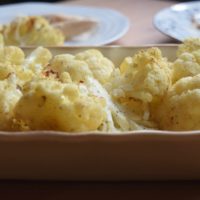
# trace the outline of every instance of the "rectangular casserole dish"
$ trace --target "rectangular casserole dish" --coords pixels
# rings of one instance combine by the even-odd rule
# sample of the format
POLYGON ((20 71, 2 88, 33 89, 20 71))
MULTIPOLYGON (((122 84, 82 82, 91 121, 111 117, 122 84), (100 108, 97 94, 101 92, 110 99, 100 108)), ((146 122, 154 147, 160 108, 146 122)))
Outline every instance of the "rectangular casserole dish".
MULTIPOLYGON (((181 132, 159 131, 144 131, 130 132, 118 134, 112 133, 69 133, 49 131, 34 131, 30 132, 0 132, 0 179, 46 180, 80 180, 89 181, 100 180, 104 181, 139 180, 189 180, 200 179, 200 131, 181 132)), ((121 47, 113 46, 111 47, 55 47, 50 49, 53 54, 74 53, 93 48, 99 49, 104 55, 112 59, 117 66, 125 56, 132 56, 136 51, 146 48, 150 46, 132 47, 121 47)), ((175 59, 176 45, 165 45, 159 47, 162 51, 164 56, 167 56, 171 60, 175 59)), ((28 53, 33 49, 24 47, 25 52, 28 53)))

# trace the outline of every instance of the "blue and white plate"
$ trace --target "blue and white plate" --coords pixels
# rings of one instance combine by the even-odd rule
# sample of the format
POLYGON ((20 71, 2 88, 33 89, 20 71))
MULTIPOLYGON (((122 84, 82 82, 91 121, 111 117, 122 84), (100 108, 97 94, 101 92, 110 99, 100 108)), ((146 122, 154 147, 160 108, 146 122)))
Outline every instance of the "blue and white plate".
POLYGON ((86 39, 80 39, 82 40, 76 39, 72 40, 65 43, 66 46, 73 46, 96 45, 101 45, 108 44, 120 38, 128 31, 129 27, 129 20, 125 16, 118 12, 110 9, 104 8, 87 7, 81 6, 71 6, 61 5, 46 3, 22 3, 20 4, 16 4, 0 6, 0 24, 5 24, 12 20, 17 16, 24 15, 33 15, 56 14, 77 15, 81 16, 90 17, 98 22, 97 27, 90 37, 86 37, 86 39))
POLYGON ((176 4, 168 8, 162 10, 157 13, 154 18, 154 24, 156 28, 165 34, 174 38, 178 40, 182 41, 187 38, 192 37, 200 37, 200 1, 196 1, 198 2, 188 2, 184 3, 176 4))

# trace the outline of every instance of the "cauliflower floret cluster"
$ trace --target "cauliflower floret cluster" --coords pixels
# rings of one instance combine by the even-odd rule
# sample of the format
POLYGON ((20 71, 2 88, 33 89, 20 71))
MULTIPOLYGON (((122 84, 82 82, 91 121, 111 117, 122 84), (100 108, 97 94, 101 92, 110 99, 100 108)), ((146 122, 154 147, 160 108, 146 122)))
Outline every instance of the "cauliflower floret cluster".
POLYGON ((200 49, 195 42, 196 40, 184 43, 178 50, 178 58, 172 63, 167 60, 158 48, 151 48, 140 51, 132 57, 126 57, 119 67, 114 67, 114 64, 99 51, 94 49, 84 51, 74 55, 68 54, 64 54, 53 56, 49 50, 43 47, 39 47, 26 56, 20 48, 11 46, 7 47, 3 46, 4 42, 0 40, 0 130, 7 130, 15 131, 28 130, 52 130, 72 132, 98 131, 101 132, 116 132, 149 129, 176 130, 176 131, 189 130, 200 130, 200 66, 200 49))
POLYGON ((55 56, 51 63, 50 67, 53 71, 57 72, 59 77, 63 77, 63 73, 64 74, 67 72, 70 76, 73 82, 79 83, 83 82, 88 78, 86 77, 92 76, 92 72, 89 68, 88 64, 86 62, 78 60, 75 59, 75 56, 68 54, 62 54, 64 55, 59 55, 55 56))
POLYGON ((14 73, 19 70, 20 66, 23 62, 25 57, 23 52, 20 48, 12 46, 6 47, 1 46, 0 49, 0 80, 4 80, 5 79, 12 73, 14 73))
POLYGON ((188 39, 187 39, 183 42, 185 43, 180 44, 178 48, 177 55, 178 56, 179 56, 184 53, 186 52, 190 53, 192 52, 200 49, 200 38, 190 38, 188 39))
POLYGON ((192 48, 190 50, 190 52, 182 52, 182 54, 178 53, 180 54, 176 60, 173 64, 172 69, 173 69, 172 82, 174 83, 178 80, 184 77, 193 76, 194 76, 200 73, 200 48, 193 51, 191 50, 192 48))
POLYGON ((172 66, 172 83, 173 83, 168 92, 163 98, 161 102, 158 106, 154 108, 154 118, 158 125, 159 129, 170 130, 175 130, 179 131, 186 130, 199 130, 200 128, 200 92, 200 38, 196 39, 189 39, 179 46, 177 53, 178 57, 175 61, 172 66))
POLYGON ((126 83, 129 84, 128 90, 125 86, 123 89, 125 92, 125 96, 140 100, 144 102, 152 102, 154 98, 164 95, 170 85, 170 73, 169 64, 166 59, 162 56, 161 51, 157 48, 151 48, 145 51, 142 51, 133 56, 131 64, 126 65, 127 61, 125 60, 120 67, 120 70, 126 83))
POLYGON ((24 88, 22 97, 17 104, 14 111, 16 120, 22 121, 32 130, 56 130, 73 132, 78 131, 89 131, 96 130, 100 126, 103 121, 105 117, 105 113, 104 109, 105 105, 104 99, 93 96, 87 95, 82 92, 76 84, 64 84, 58 81, 54 80, 40 79, 42 80, 34 80, 28 83, 24 88))
POLYGON ((11 46, 5 46, 0 47, 0 80, 4 80, 10 76, 10 74, 14 74, 16 75, 17 83, 21 88, 26 82, 31 80, 35 77, 42 76, 42 73, 47 65, 48 65, 52 57, 52 55, 48 49, 41 47, 40 47, 36 49, 25 59, 25 57, 24 53, 19 47, 11 46))
POLYGON ((79 53, 75 56, 76 59, 81 61, 85 61, 92 72, 93 76, 101 83, 103 84, 109 81, 111 75, 114 69, 114 65, 110 60, 103 56, 101 52, 97 50, 93 49, 91 50, 87 50, 83 52, 79 53))
POLYGON ((21 65, 24 61, 25 56, 23 51, 19 48, 15 46, 8 46, 4 47, 1 47, 0 50, 0 60, 1 64, 2 62, 7 64, 16 65, 21 65))
POLYGON ((179 131, 184 130, 200 130, 200 75, 195 76, 183 78, 176 82, 169 91, 167 95, 158 109, 158 112, 157 119, 159 122, 159 128, 163 129, 164 130, 175 130, 179 131))
MULTIPOLYGON (((114 98, 123 106, 127 113, 131 116, 137 121, 139 120, 141 124, 142 123, 148 124, 147 122, 150 118, 149 107, 152 103, 157 102, 167 91, 170 86, 171 82, 171 71, 169 66, 169 62, 162 56, 161 51, 157 48, 149 48, 151 49, 141 51, 132 57, 125 58, 121 65, 119 70, 115 70, 112 77, 112 80, 107 86, 114 98)), ((154 124, 149 125, 154 127, 154 124)))
MULTIPOLYGON (((106 58, 97 50, 90 50, 74 55, 68 54, 58 55, 53 57, 49 50, 42 47, 37 48, 26 57, 20 49, 16 47, 2 47, 0 57, 0 63, 7 71, 1 77, 3 81, 8 81, 10 76, 15 76, 15 86, 10 87, 16 89, 20 95, 16 96, 13 106, 10 106, 9 117, 5 118, 8 130, 55 130, 72 132, 83 131, 122 131, 144 129, 139 125, 133 120, 128 118, 121 108, 113 103, 112 98, 103 85, 108 79, 114 69, 114 64, 106 58), (100 77, 101 71, 105 77, 100 77)), ((2 97, 2 102, 6 99, 2 97)), ((3 126, 2 130, 6 129, 3 126)))
POLYGON ((9 24, 2 27, 1 33, 3 34, 5 40, 5 44, 8 45, 22 45, 20 46, 27 45, 42 45, 46 46, 51 45, 62 45, 64 42, 65 38, 63 34, 60 30, 55 28, 49 24, 49 23, 45 18, 38 16, 27 16, 23 17, 20 17, 13 21, 9 24))
POLYGON ((143 129, 132 120, 129 120, 128 118, 119 107, 114 104, 107 90, 103 86, 106 81, 108 81, 108 77, 110 77, 112 72, 114 69, 114 64, 109 60, 102 55, 99 51, 91 49, 77 54, 73 56, 69 54, 59 55, 55 56, 50 65, 50 69, 57 73, 59 79, 63 82, 72 82, 78 84, 81 90, 88 94, 105 100, 105 118, 98 130, 106 131, 130 130, 135 129, 143 129))

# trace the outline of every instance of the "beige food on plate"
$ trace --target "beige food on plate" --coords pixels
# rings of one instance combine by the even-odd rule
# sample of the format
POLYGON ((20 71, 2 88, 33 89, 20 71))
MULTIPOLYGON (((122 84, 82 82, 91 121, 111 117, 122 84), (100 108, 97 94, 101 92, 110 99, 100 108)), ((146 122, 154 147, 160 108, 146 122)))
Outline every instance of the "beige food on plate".
POLYGON ((0 86, 1 96, 0 106, 1 110, 0 115, 0 130, 7 131, 50 130, 72 132, 109 132, 120 133, 126 131, 130 131, 148 129, 171 130, 177 131, 192 130, 200 130, 200 48, 197 44, 200 40, 196 39, 187 40, 184 44, 180 45, 177 54, 177 59, 171 62, 163 56, 161 50, 155 47, 140 51, 133 55, 127 55, 119 66, 115 66, 112 61, 107 58, 99 51, 95 49, 91 49, 75 54, 62 54, 54 56, 47 48, 39 47, 32 51, 29 55, 25 56, 24 52, 19 47, 9 46, 4 46, 3 36, 0 36, 0 86))
POLYGON ((47 46, 54 45, 62 45, 64 42, 65 38, 63 33, 58 29, 57 29, 50 25, 50 24, 46 19, 42 17, 36 16, 28 17, 30 16, 27 16, 23 17, 19 17, 14 20, 10 23, 6 25, 3 26, 1 32, 3 34, 6 46, 7 45, 27 46, 36 45, 43 45, 47 46))
POLYGON ((18 17, 9 23, 4 25, 0 25, 0 32, 4 37, 4 41, 6 45, 27 46, 36 46, 40 45, 45 46, 58 46, 63 45, 66 40, 69 40, 77 36, 81 38, 81 34, 85 33, 89 33, 97 26, 97 21, 86 17, 72 16, 60 15, 50 14, 52 15, 36 16, 24 16, 18 17))
POLYGON ((65 40, 71 39, 74 37, 78 36, 81 38, 79 35, 86 33, 90 33, 94 30, 98 23, 97 20, 91 19, 93 18, 79 16, 75 16, 54 14, 44 15, 43 16, 54 28, 58 29, 64 34, 65 38, 65 40))

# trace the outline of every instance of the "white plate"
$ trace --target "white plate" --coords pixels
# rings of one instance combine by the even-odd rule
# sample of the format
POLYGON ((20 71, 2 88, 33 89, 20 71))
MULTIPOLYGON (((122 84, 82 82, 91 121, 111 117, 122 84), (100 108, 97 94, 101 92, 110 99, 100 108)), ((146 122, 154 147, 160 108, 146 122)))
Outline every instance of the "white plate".
POLYGON ((158 30, 159 30, 165 34, 170 36, 178 40, 182 41, 187 38, 190 37, 200 37, 200 29, 197 28, 192 21, 193 16, 200 13, 200 1, 196 1, 198 2, 190 2, 177 4, 170 7, 162 10, 157 13, 154 18, 154 24, 158 30))
POLYGON ((118 12, 110 9, 104 8, 87 7, 81 6, 74 6, 56 5, 48 3, 22 3, 20 4, 14 4, 10 5, 0 6, 0 24, 3 23, 3 24, 7 23, 17 16, 24 15, 39 15, 57 13, 69 15, 78 15, 92 18, 97 20, 98 22, 97 28, 94 31, 89 38, 87 38, 84 40, 76 40, 66 41, 65 45, 73 46, 96 45, 102 45, 110 43, 118 39, 124 35, 128 31, 129 27, 129 22, 127 18, 118 12))

